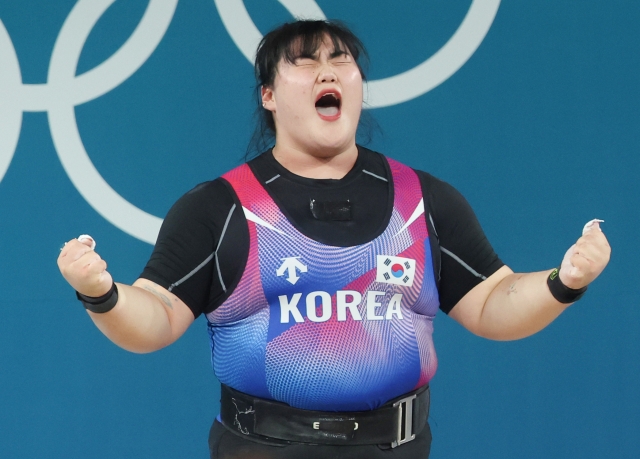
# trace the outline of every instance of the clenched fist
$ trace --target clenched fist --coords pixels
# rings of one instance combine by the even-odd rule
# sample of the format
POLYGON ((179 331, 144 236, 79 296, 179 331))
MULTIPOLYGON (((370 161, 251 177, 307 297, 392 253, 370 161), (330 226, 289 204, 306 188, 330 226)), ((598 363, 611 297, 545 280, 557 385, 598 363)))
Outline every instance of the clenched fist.
POLYGON ((583 235, 572 245, 566 253, 560 267, 559 276, 563 284, 572 289, 579 289, 586 286, 594 280, 603 270, 607 264, 610 258, 611 249, 605 236, 600 227, 601 220, 592 220, 584 226, 583 235))
POLYGON ((107 293, 110 289, 113 283, 112 276, 106 271, 107 265, 105 261, 94 251, 95 245, 95 241, 89 236, 83 235, 66 243, 62 249, 57 261, 60 270, 63 276, 72 287, 81 294, 91 297, 99 297, 107 293))

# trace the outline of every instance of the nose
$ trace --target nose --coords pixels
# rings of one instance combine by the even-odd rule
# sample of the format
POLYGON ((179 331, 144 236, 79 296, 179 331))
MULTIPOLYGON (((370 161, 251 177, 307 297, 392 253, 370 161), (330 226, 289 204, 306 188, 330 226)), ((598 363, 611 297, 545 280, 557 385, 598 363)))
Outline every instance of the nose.
POLYGON ((326 63, 319 69, 318 77, 318 81, 324 83, 333 83, 337 81, 336 75, 332 66, 326 63))
POLYGON ((326 73, 320 75, 320 81, 324 83, 331 83, 336 81, 336 78, 334 74, 332 73, 326 73))

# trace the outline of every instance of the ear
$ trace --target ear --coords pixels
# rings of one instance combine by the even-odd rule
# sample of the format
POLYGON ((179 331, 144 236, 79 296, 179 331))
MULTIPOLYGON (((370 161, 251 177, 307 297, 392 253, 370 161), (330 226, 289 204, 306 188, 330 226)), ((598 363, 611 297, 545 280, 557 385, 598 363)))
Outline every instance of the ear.
POLYGON ((265 109, 271 111, 275 111, 276 106, 275 101, 275 97, 272 88, 265 86, 261 86, 261 92, 262 104, 265 109))

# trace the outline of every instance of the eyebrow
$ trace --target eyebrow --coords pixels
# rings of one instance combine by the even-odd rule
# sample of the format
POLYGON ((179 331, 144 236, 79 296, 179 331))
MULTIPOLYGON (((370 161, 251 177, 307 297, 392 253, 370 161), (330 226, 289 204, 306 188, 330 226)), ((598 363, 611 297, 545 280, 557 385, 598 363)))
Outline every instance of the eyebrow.
MULTIPOLYGON (((351 54, 346 50, 335 50, 329 55, 329 59, 331 59, 345 55, 347 56, 351 56, 351 54)), ((295 57, 295 59, 300 59, 307 58, 315 60, 317 60, 319 56, 317 52, 313 54, 309 54, 303 53, 295 57)))
POLYGON ((344 50, 335 50, 330 54, 329 58, 335 58, 344 55, 350 56, 350 54, 348 51, 344 50))

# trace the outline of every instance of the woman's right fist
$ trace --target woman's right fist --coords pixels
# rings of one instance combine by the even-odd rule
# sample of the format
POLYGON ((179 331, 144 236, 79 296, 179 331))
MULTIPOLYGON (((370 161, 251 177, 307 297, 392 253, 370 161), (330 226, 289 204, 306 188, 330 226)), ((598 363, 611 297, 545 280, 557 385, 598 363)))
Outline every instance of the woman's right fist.
POLYGON ((105 261, 94 251, 95 245, 95 241, 89 235, 83 235, 76 239, 73 239, 66 243, 62 249, 58 258, 57 262, 61 273, 68 283, 77 291, 85 296, 94 297, 99 297, 107 293, 113 284, 113 280, 110 274, 106 271, 107 265, 105 261))

